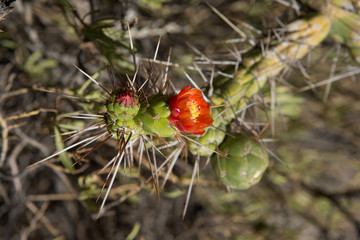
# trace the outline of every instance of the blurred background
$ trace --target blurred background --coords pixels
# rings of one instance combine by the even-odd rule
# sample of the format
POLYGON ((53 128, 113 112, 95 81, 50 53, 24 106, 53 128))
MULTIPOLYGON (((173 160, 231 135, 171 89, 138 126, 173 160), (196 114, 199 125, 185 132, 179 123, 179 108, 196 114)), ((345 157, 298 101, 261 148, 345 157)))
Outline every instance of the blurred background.
MULTIPOLYGON (((112 143, 106 144, 87 156, 88 164, 79 166, 72 172, 62 166, 57 159, 33 168, 26 168, 56 151, 54 123, 62 120, 61 114, 80 110, 78 101, 62 97, 62 94, 81 94, 85 97, 100 99, 93 87, 84 86, 86 79, 73 65, 77 65, 90 75, 97 72, 110 62, 119 76, 133 75, 134 69, 127 28, 129 23, 137 59, 143 61, 143 74, 148 69, 149 59, 153 59, 160 34, 161 41, 157 58, 159 60, 152 70, 154 74, 163 71, 171 49, 171 64, 170 73, 173 83, 180 88, 186 81, 184 69, 197 81, 197 71, 186 68, 205 56, 219 62, 218 67, 223 69, 228 61, 234 61, 233 52, 249 48, 248 44, 241 42, 239 34, 205 3, 209 3, 237 26, 247 25, 257 30, 251 38, 258 39, 266 38, 273 28, 279 28, 316 10, 306 1, 244 0, 181 1, 161 0, 108 1, 87 0, 67 1, 63 0, 3 1, 1 3, 0 42, 0 128, 1 132, 0 185, 0 239, 217 239, 297 239, 301 240, 324 239, 360 239, 360 126, 360 90, 358 77, 354 72, 359 66, 342 44, 329 37, 301 61, 301 67, 294 66, 277 80, 278 100, 284 114, 262 136, 273 139, 267 146, 274 154, 270 159, 270 165, 260 183, 246 190, 228 190, 218 183, 210 165, 200 171, 202 176, 194 185, 185 219, 181 219, 187 191, 185 182, 182 190, 161 193, 159 199, 155 191, 141 186, 145 179, 136 181, 135 174, 121 181, 111 197, 112 207, 99 219, 95 218, 99 203, 95 202, 98 191, 91 185, 102 180, 97 173, 100 164, 110 160, 115 152, 112 143), (339 81, 316 88, 306 86, 342 74, 346 74, 339 81), (111 25, 105 35, 102 28, 107 24, 111 25)), ((191 172, 185 164, 176 171, 186 177, 173 180, 186 182, 191 172)), ((105 69, 97 79, 103 84, 109 87, 110 81, 105 69)), ((82 129, 83 120, 69 123, 82 129)))

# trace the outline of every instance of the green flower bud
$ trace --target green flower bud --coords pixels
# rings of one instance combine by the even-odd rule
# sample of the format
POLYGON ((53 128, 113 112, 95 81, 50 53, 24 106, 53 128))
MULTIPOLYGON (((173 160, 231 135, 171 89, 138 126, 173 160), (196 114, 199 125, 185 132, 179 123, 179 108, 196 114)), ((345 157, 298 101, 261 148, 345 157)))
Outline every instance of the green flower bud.
POLYGON ((258 183, 268 166, 268 156, 265 150, 257 143, 244 137, 236 137, 238 138, 227 137, 224 142, 220 145, 219 150, 228 154, 227 155, 218 157, 215 153, 212 158, 212 164, 214 171, 218 174, 220 165, 220 174, 221 182, 230 188, 241 189, 246 189, 258 183))

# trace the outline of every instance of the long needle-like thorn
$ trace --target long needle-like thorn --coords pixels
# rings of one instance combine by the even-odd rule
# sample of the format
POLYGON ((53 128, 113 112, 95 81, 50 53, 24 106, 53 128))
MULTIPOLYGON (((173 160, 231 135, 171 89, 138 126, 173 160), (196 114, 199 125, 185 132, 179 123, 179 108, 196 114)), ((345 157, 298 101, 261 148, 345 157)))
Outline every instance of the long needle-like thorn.
POLYGON ((182 220, 184 220, 185 216, 188 206, 190 199, 191 194, 193 185, 194 184, 194 180, 199 168, 199 158, 197 158, 195 162, 195 163, 191 179, 187 195, 185 204, 182 215, 182 220))
POLYGON ((89 75, 82 70, 77 66, 74 64, 75 67, 83 74, 91 80, 105 92, 110 96, 111 96, 110 92, 102 85, 94 79, 89 75))
POLYGON ((129 34, 130 46, 132 53, 133 59, 134 69, 137 69, 136 58, 133 46, 133 44, 131 32, 130 26, 128 22, 127 23, 128 32, 129 34))
POLYGON ((96 145, 85 154, 78 159, 76 161, 72 166, 74 166, 87 156, 92 152, 102 145, 103 144, 112 137, 112 134, 108 133, 108 136, 102 141, 96 145))
POLYGON ((62 150, 57 152, 52 155, 45 158, 27 167, 29 168, 44 162, 56 156, 57 156, 62 153, 79 145, 85 142, 91 143, 89 142, 92 142, 95 138, 96 140, 97 136, 92 136, 94 137, 90 137, 83 140, 68 147, 62 150))
POLYGON ((214 7, 211 4, 207 3, 207 4, 211 9, 214 13, 215 13, 226 23, 235 31, 243 38, 248 40, 248 41, 253 47, 255 44, 255 43, 252 39, 248 39, 245 33, 237 27, 227 18, 219 11, 214 7))
POLYGON ((116 165, 113 172, 113 176, 111 180, 107 191, 105 195, 101 205, 100 208, 99 212, 97 216, 98 219, 101 216, 104 206, 109 194, 113 184, 116 177, 116 173, 117 173, 125 153, 125 149, 127 145, 131 138, 132 134, 130 131, 130 133, 126 141, 127 142, 122 141, 123 143, 120 147, 119 152, 121 152, 121 156, 120 156, 119 160, 115 161, 116 165))
POLYGON ((108 65, 106 65, 107 70, 111 83, 112 87, 112 91, 115 92, 116 90, 116 85, 115 80, 111 67, 108 65))

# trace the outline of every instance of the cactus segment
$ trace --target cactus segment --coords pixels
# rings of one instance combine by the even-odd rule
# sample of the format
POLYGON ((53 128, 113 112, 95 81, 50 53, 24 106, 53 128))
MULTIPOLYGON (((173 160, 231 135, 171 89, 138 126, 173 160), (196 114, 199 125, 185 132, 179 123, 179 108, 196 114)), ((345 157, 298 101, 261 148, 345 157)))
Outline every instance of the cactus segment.
POLYGON ((269 163, 266 151, 257 143, 249 139, 242 137, 227 137, 224 142, 220 145, 219 150, 228 154, 225 157, 213 155, 211 160, 214 171, 218 174, 220 165, 220 178, 222 183, 230 188, 239 189, 247 189, 259 182, 269 163))
POLYGON ((211 115, 214 120, 213 124, 211 125, 215 127, 210 127, 206 129, 206 133, 204 135, 197 137, 193 137, 194 140, 196 140, 197 144, 193 142, 189 141, 188 140, 188 144, 190 151, 201 156, 208 156, 212 155, 214 151, 216 151, 217 146, 221 144, 223 141, 225 137, 226 127, 226 123, 224 123, 223 117, 217 116, 220 112, 219 111, 220 108, 216 108, 212 110, 211 115), (209 150, 212 149, 213 151, 209 150))
POLYGON ((111 115, 111 119, 114 120, 119 120, 123 122, 129 121, 130 120, 134 118, 137 114, 140 108, 138 97, 134 92, 128 90, 118 89, 118 90, 111 94, 111 100, 106 101, 106 106, 109 114, 111 115))
MULTIPOLYGON (((227 81, 221 80, 221 86, 217 87, 211 100, 214 104, 219 105, 226 102, 232 104, 236 103, 244 97, 250 97, 259 91, 265 84, 268 78, 278 75, 289 63, 297 60, 303 57, 314 47, 324 40, 328 34, 330 30, 331 23, 329 18, 319 14, 303 19, 297 20, 288 25, 286 29, 288 33, 282 40, 283 41, 271 47, 265 54, 264 58, 250 57, 252 61, 245 60, 247 67, 244 67, 238 71, 234 78, 227 81)), ((217 86, 216 80, 214 82, 215 86, 217 86)))
POLYGON ((198 144, 194 144, 196 143, 188 141, 188 145, 191 152, 199 154, 201 156, 208 156, 213 154, 213 151, 209 150, 211 149, 215 151, 217 146, 218 145, 222 142, 225 137, 225 128, 226 130, 225 124, 221 124, 216 128, 208 128, 205 134, 197 139, 198 144))
POLYGON ((141 125, 144 131, 149 134, 154 135, 156 134, 161 137, 170 137, 174 135, 175 131, 170 125, 168 118, 170 116, 170 112, 169 108, 167 104, 167 96, 157 95, 153 95, 146 100, 142 105, 141 103, 141 108, 139 112, 135 118, 135 122, 140 125, 141 125))
POLYGON ((342 10, 340 9, 335 10, 337 11, 333 11, 334 19, 332 23, 332 26, 330 34, 334 39, 336 41, 340 43, 345 45, 348 49, 354 60, 358 63, 360 63, 360 31, 359 33, 360 26, 360 15, 355 13, 342 10))
MULTIPOLYGON (((287 25, 286 30, 287 34, 285 35, 280 43, 273 43, 264 56, 257 51, 247 56, 243 59, 243 64, 234 77, 226 79, 222 76, 214 80, 215 91, 211 99, 212 103, 216 105, 226 104, 230 104, 232 107, 218 108, 218 111, 224 111, 221 117, 217 118, 229 122, 237 116, 234 112, 241 110, 246 106, 246 102, 241 100, 245 98, 250 98, 261 90, 266 83, 268 78, 276 76, 287 66, 289 62, 293 62, 303 57, 314 47, 323 41, 329 33, 331 24, 330 18, 319 14, 315 14, 303 19, 297 20, 287 25)), ((214 140, 210 133, 202 136, 198 139, 199 142, 215 150, 215 145, 209 143, 214 140)), ((220 122, 216 121, 212 125, 216 127, 220 126, 220 122)), ((215 131, 219 135, 218 142, 223 135, 220 131, 215 131)), ((189 148, 195 153, 200 150, 194 147, 189 148)), ((203 155, 207 152, 201 149, 199 154, 203 155)), ((215 120, 216 114, 211 114, 215 120)))
POLYGON ((104 116, 106 122, 108 126, 108 131, 115 136, 118 129, 124 129, 126 133, 126 131, 139 129, 139 128, 134 120, 135 117, 138 113, 140 109, 140 105, 139 102, 138 97, 134 92, 127 90, 122 89, 118 89, 111 94, 111 99, 106 102, 106 106, 107 112, 104 116))

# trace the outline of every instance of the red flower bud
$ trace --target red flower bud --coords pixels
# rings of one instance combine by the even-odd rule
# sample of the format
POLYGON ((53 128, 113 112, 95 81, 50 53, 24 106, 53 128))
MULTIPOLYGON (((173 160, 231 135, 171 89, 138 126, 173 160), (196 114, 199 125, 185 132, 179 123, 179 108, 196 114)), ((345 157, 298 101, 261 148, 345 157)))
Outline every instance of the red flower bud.
POLYGON ((127 108, 131 106, 131 108, 134 108, 135 105, 137 105, 137 99, 133 92, 131 91, 126 90, 122 91, 119 91, 116 96, 115 101, 119 103, 121 105, 125 106, 127 108))
POLYGON ((190 89, 190 86, 186 86, 181 90, 179 94, 170 98, 169 103, 171 114, 169 118, 169 122, 174 125, 182 132, 187 132, 191 133, 195 135, 203 135, 205 132, 204 128, 209 126, 214 122, 210 114, 210 107, 208 103, 203 99, 201 90, 195 89, 190 89))

